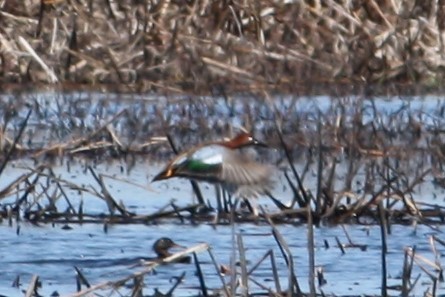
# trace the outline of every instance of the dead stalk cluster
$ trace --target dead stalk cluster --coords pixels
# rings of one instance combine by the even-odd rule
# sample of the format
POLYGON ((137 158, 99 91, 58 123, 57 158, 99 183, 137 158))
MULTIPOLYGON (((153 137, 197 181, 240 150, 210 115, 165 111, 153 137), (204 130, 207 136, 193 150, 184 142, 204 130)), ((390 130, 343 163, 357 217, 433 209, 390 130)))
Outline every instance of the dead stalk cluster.
POLYGON ((26 83, 61 84, 67 88, 83 85, 95 88, 100 84, 100 88, 128 90, 184 90, 207 93, 222 85, 234 90, 252 90, 276 88, 283 92, 305 89, 310 80, 311 85, 335 82, 349 84, 395 82, 405 84, 410 82, 439 87, 443 78, 444 55, 445 2, 441 0, 427 1, 398 1, 380 0, 358 1, 311 0, 299 1, 250 0, 238 1, 178 1, 162 0, 124 1, 15 0, 0 2, 0 65, 2 85, 26 83))
MULTIPOLYGON (((284 184, 292 194, 290 203, 286 203, 284 197, 274 197, 274 192, 268 195, 277 207, 276 213, 269 213, 275 222, 288 223, 308 221, 306 207, 310 208, 315 223, 326 222, 332 223, 351 222, 368 223, 367 219, 379 220, 379 207, 382 206, 388 221, 403 223, 422 222, 443 223, 444 207, 414 200, 412 195, 428 182, 439 188, 444 186, 443 167, 444 144, 442 122, 445 106, 438 101, 429 108, 415 109, 402 102, 394 109, 386 111, 377 105, 376 100, 357 97, 332 99, 325 110, 303 107, 301 97, 271 100, 240 98, 168 98, 153 100, 138 99, 118 100, 91 97, 77 98, 72 93, 50 101, 40 98, 15 98, 3 101, 0 141, 1 157, 0 175, 11 160, 25 158, 33 160, 36 166, 0 191, 2 200, 17 196, 10 209, 3 204, 3 215, 9 217, 12 210, 26 209, 27 213, 33 213, 34 220, 84 220, 87 212, 70 208, 66 214, 55 206, 54 199, 61 197, 68 201, 63 189, 72 188, 87 192, 106 201, 110 211, 108 220, 142 220, 130 212, 110 194, 106 187, 103 176, 95 171, 95 165, 111 160, 121 160, 122 170, 128 172, 142 159, 159 160, 170 158, 173 153, 205 140, 226 137, 235 129, 230 122, 241 120, 241 125, 254 132, 258 138, 266 140, 272 148, 261 152, 269 160, 274 160, 282 170, 284 184), (74 186, 72 181, 58 179, 51 171, 54 160, 66 166, 68 171, 78 163, 96 182, 97 187, 74 186), (315 183, 310 180, 315 175, 315 183)), ((215 202, 201 195, 198 184, 192 183, 199 203, 180 209, 174 207, 163 214, 147 214, 145 220, 166 216, 208 219, 215 202)), ((219 193, 216 212, 226 218, 234 202, 224 193, 219 193)), ((252 220, 249 216, 240 216, 240 220, 252 220)), ((99 217, 97 222, 103 222, 103 217, 99 217)))
MULTIPOLYGON (((208 287, 196 253, 194 261, 202 295, 248 296, 258 290, 273 296, 305 296, 298 281, 292 251, 275 225, 308 223, 309 287, 311 297, 323 290, 324 279, 323 270, 315 268, 314 226, 350 223, 377 224, 381 227, 382 249, 382 296, 387 296, 387 289, 399 290, 402 296, 409 296, 421 277, 413 274, 413 267, 419 268, 430 278, 433 285, 428 291, 429 296, 436 296, 438 283, 444 280, 437 245, 444 246, 443 240, 435 236, 429 237, 434 262, 411 246, 406 248, 401 285, 393 288, 387 284, 386 260, 387 254, 386 242, 394 224, 424 224, 435 230, 444 220, 444 207, 413 199, 413 194, 426 184, 443 188, 444 145, 442 125, 445 106, 439 101, 430 107, 415 108, 403 101, 396 108, 382 109, 377 99, 360 96, 331 98, 330 104, 325 107, 307 103, 303 97, 286 97, 252 96, 211 98, 205 97, 164 97, 155 99, 123 96, 118 99, 82 94, 61 95, 48 100, 38 95, 3 97, 1 113, 0 138, 1 147, 0 177, 8 166, 16 166, 18 159, 30 159, 35 163, 19 169, 23 172, 0 190, 0 216, 20 233, 21 222, 64 224, 67 228, 74 223, 102 223, 106 233, 110 224, 153 224, 163 222, 230 224, 234 222, 252 222, 269 224, 281 255, 286 264, 286 285, 280 280, 276 253, 271 249, 254 265, 247 263, 243 237, 234 233, 234 261, 230 268, 218 263, 207 245, 192 248, 185 253, 208 250, 217 275, 221 275, 221 286, 212 291, 208 287), (167 159, 177 152, 205 139, 227 137, 234 120, 255 133, 258 138, 266 140, 272 148, 261 153, 282 169, 284 184, 291 196, 285 204, 283 197, 268 193, 277 208, 263 211, 259 217, 252 216, 250 212, 233 208, 234 201, 224 193, 217 194, 218 204, 213 197, 204 197, 198 184, 192 184, 199 202, 180 207, 173 202, 166 202, 166 206, 157 212, 141 214, 127 208, 124 197, 113 197, 105 181, 114 177, 98 171, 96 165, 111 160, 120 160, 123 172, 130 172, 140 159, 167 159), (75 165, 91 178, 91 185, 79 184, 54 173, 55 161, 70 170, 75 165), (255 277, 255 269, 269 260, 275 287, 267 287, 255 277), (95 213, 83 207, 84 196, 100 199, 108 208, 107 213, 95 213), (233 273, 229 281, 221 273, 233 273)), ((123 278, 93 285, 76 266, 78 296, 109 290, 111 295, 142 296, 146 280, 159 262, 140 264, 135 272, 123 278)), ((345 228, 346 244, 336 237, 336 245, 343 254, 349 248, 368 249, 366 244, 354 242, 345 228)), ((36 275, 30 283, 26 295, 31 296, 37 292, 40 282, 36 275)), ((181 275, 166 294, 172 294, 186 275, 181 275)))

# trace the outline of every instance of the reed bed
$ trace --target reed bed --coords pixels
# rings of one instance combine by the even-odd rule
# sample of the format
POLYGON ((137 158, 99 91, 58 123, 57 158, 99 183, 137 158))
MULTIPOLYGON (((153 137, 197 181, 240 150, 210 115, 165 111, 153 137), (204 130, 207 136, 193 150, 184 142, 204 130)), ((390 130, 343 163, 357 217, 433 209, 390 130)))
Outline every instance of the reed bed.
MULTIPOLYGON (((276 253, 269 249, 257 263, 246 262, 249 251, 242 234, 233 233, 233 256, 230 268, 217 262, 209 245, 198 245, 161 262, 140 264, 126 277, 93 284, 80 268, 74 267, 77 291, 73 296, 142 296, 154 268, 189 253, 193 255, 199 286, 196 290, 200 296, 323 296, 324 271, 315 265, 314 227, 321 225, 343 225, 346 241, 336 236, 336 246, 342 254, 351 249, 367 250, 366 243, 356 242, 348 233, 345 224, 379 224, 381 233, 381 296, 389 296, 388 290, 395 290, 402 296, 411 296, 421 276, 413 274, 413 268, 420 268, 433 284, 424 296, 436 296, 438 283, 443 281, 443 271, 437 246, 444 246, 444 240, 434 235, 428 237, 432 253, 419 253, 414 246, 406 246, 400 286, 390 287, 387 282, 387 238, 394 224, 424 224, 435 230, 444 223, 445 206, 413 200, 413 192, 428 183, 445 188, 443 119, 445 104, 439 100, 433 109, 415 108, 407 101, 396 110, 382 111, 372 94, 401 94, 419 90, 440 90, 443 84, 445 11, 445 1, 271 1, 115 1, 25 0, 21 1, 0 1, 0 86, 5 93, 0 101, 0 177, 19 159, 31 160, 34 164, 20 168, 23 173, 0 190, 0 219, 12 226, 15 221, 36 224, 103 224, 104 233, 112 224, 158 224, 163 222, 200 223, 222 225, 245 222, 268 225, 286 266, 286 283, 280 280, 276 253), (201 193, 199 184, 191 183, 199 202, 179 208, 173 201, 156 213, 142 213, 127 206, 123 197, 112 196, 104 179, 111 178, 97 170, 95 166, 114 159, 122 163, 122 172, 130 172, 140 159, 164 160, 198 142, 233 135, 236 124, 250 130, 276 150, 262 151, 261 155, 279 166, 293 197, 289 204, 283 204, 280 197, 269 195, 277 208, 261 212, 259 217, 234 207, 235 203, 223 192, 218 195, 219 203, 215 206, 201 193), (303 293, 291 247, 277 228, 279 224, 307 224, 309 262, 308 291, 303 293), (325 110, 315 105, 301 111, 295 107, 305 98, 297 95, 325 93, 331 91, 330 104, 325 110), (65 166, 68 173, 75 165, 95 183, 87 186, 54 174, 55 164, 65 166), (200 266, 203 251, 207 251, 221 282, 220 286, 209 288, 200 266), (108 212, 94 213, 69 194, 73 190, 100 200, 107 205, 108 212), (266 287, 253 272, 268 260, 274 287, 266 287), (39 93, 29 94, 21 90, 36 89, 76 92, 47 95, 39 93), (316 188, 308 188, 306 182, 311 174, 317 177, 316 188), (99 94, 104 91, 120 91, 125 95, 99 94), (128 95, 148 91, 163 95, 128 95), (97 92, 77 92, 80 88, 97 92), (230 274, 228 281, 222 274, 230 274)), ((37 296, 41 283, 35 274, 24 292, 25 296, 37 296)), ((185 277, 182 273, 167 292, 155 292, 160 296, 172 296, 185 277)))
MULTIPOLYGON (((200 223, 226 225, 244 222, 270 225, 271 240, 275 240, 287 273, 285 282, 278 277, 277 254, 269 249, 255 264, 246 261, 249 252, 242 234, 233 233, 233 259, 231 264, 219 263, 207 245, 198 245, 172 258, 195 252, 194 261, 200 285, 196 290, 201 296, 253 296, 258 295, 283 296, 324 296, 323 285, 326 281, 322 269, 315 267, 314 227, 320 225, 379 224, 381 232, 381 296, 389 296, 388 290, 396 290, 403 296, 410 296, 421 276, 412 274, 414 268, 421 269, 434 285, 425 292, 429 296, 437 296, 437 284, 444 280, 438 247, 444 245, 443 239, 432 235, 427 238, 431 247, 431 254, 419 253, 409 244, 403 252, 405 259, 399 286, 389 286, 386 265, 387 252, 386 241, 394 224, 425 224, 435 230, 444 222, 444 207, 415 201, 412 193, 427 182, 442 188, 443 137, 442 124, 445 107, 443 101, 437 101, 431 109, 424 107, 415 108, 407 101, 395 109, 379 109, 378 98, 358 97, 330 97, 331 104, 325 108, 295 108, 305 97, 271 97, 267 94, 220 98, 184 97, 143 98, 136 96, 113 98, 109 95, 71 93, 54 96, 16 94, 2 97, 1 122, 1 176, 6 167, 17 166, 15 160, 22 159, 32 160, 28 166, 19 168, 23 173, 0 190, 0 215, 5 222, 13 226, 15 221, 36 224, 59 224, 63 225, 91 223, 103 224, 104 233, 112 224, 157 224, 165 222, 200 223), (236 131, 232 121, 254 132, 257 137, 268 142, 273 149, 263 151, 261 156, 275 161, 293 194, 291 204, 281 204, 281 197, 269 196, 277 204, 275 209, 262 210, 259 217, 234 207, 234 201, 222 193, 220 206, 214 207, 210 197, 205 197, 198 203, 180 207, 168 201, 165 208, 154 213, 144 213, 126 206, 124 197, 112 196, 104 179, 115 178, 99 172, 95 166, 114 159, 122 163, 122 172, 130 172, 139 160, 167 160, 177 152, 203 140, 220 138, 236 131), (285 237, 277 229, 278 224, 308 225, 309 291, 303 292, 296 270, 298 265, 285 237), (205 250, 209 253, 216 275, 231 273, 228 280, 221 275, 221 286, 209 287, 199 266, 205 250), (92 184, 87 186, 54 174, 54 166, 65 166, 67 171, 76 166, 91 178, 92 184), (108 209, 107 213, 95 213, 86 208, 68 193, 73 191, 102 200, 108 209), (270 261, 270 274, 274 281, 274 287, 265 286, 254 274, 257 267, 270 261), (318 176, 315 190, 306 186, 310 173, 318 176)), ((94 283, 76 266, 73 271, 76 276, 77 292, 73 296, 101 295, 114 296, 142 296, 157 265, 169 263, 165 262, 143 263, 125 277, 94 283)), ((345 238, 337 237, 335 245, 343 255, 351 249, 367 250, 367 243, 355 242, 344 227, 345 238)), ((27 296, 37 295, 39 288, 39 278, 35 274, 25 291, 27 296)), ((182 273, 165 294, 172 295, 185 277, 182 273)), ((200 184, 192 186, 198 193, 200 184)), ((435 101, 431 98, 425 98, 425 102, 435 101)), ((16 224, 19 234, 21 224, 16 224)))
MULTIPOLYGON (((217 213, 217 223, 229 224, 229 215, 234 202, 224 192, 219 198, 216 208, 200 192, 198 183, 192 185, 198 200, 197 204, 179 208, 173 204, 159 213, 139 214, 127 210, 121 197, 112 197, 104 182, 105 175, 96 172, 95 165, 118 159, 122 164, 122 172, 130 172, 139 159, 168 160, 177 152, 204 140, 225 138, 234 128, 229 122, 241 120, 241 126, 253 131, 258 138, 266 140, 272 149, 263 151, 262 156, 274 161, 280 167, 288 187, 293 193, 293 200, 285 205, 271 193, 267 196, 276 204, 276 210, 269 214, 275 223, 303 223, 311 219, 316 223, 378 223, 381 219, 381 210, 389 222, 408 224, 415 222, 431 224, 443 224, 444 206, 414 201, 412 193, 427 182, 443 188, 443 145, 442 116, 445 106, 439 100, 431 110, 410 108, 408 102, 391 112, 380 110, 373 99, 363 97, 349 98, 332 98, 331 104, 325 111, 317 110, 296 111, 295 106, 303 97, 270 100, 269 96, 212 99, 204 97, 186 98, 169 98, 164 101, 137 98, 113 100, 107 97, 100 99, 94 96, 65 94, 50 102, 43 98, 14 96, 3 100, 2 121, 0 174, 11 160, 25 158, 33 161, 35 165, 25 169, 24 173, 0 191, 1 199, 9 202, 1 204, 2 218, 24 217, 31 221, 49 222, 146 223, 162 218, 209 221, 217 213), (75 209, 66 193, 70 188, 103 200, 110 211, 106 214, 91 214, 80 205, 75 209), (89 174, 95 185, 89 187, 56 177, 52 170, 53 162, 64 165, 69 173, 71 166, 80 166, 85 174, 89 174), (304 183, 311 170, 317 177, 316 189, 309 190, 304 183), (61 198, 70 206, 65 212, 58 209, 56 201, 61 198), (303 165, 299 173, 295 167, 296 161, 303 165)), ((240 221, 258 220, 247 213, 240 213, 236 219, 240 221)))
POLYGON ((216 91, 276 90, 283 92, 318 92, 324 86, 334 83, 350 92, 358 86, 395 86, 399 90, 406 90, 414 85, 438 89, 443 85, 445 6, 443 1, 334 1, 307 0, 303 1, 172 1, 168 0, 148 1, 110 1, 26 0, 26 1, 0 1, 0 40, 2 47, 0 58, 2 89, 20 88, 24 86, 63 89, 86 89, 141 92, 147 91, 208 94, 216 91))

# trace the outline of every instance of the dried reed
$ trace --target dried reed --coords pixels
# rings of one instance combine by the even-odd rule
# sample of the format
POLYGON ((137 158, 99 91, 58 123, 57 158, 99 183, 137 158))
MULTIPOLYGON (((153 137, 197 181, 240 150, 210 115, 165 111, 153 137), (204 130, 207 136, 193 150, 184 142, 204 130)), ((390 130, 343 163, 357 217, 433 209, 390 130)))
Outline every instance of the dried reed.
POLYGON ((366 88, 373 83, 396 82, 400 84, 387 89, 404 89, 411 83, 439 88, 443 80, 443 40, 445 7, 440 0, 425 4, 414 1, 386 1, 382 4, 375 0, 359 2, 343 1, 239 1, 192 1, 185 3, 174 1, 106 1, 100 4, 89 0, 73 1, 15 1, 4 2, 0 10, 0 19, 2 51, 0 57, 2 73, 1 83, 3 88, 16 84, 49 85, 58 83, 65 89, 81 88, 135 91, 156 90, 170 92, 182 92, 209 93, 223 85, 233 91, 271 89, 290 92, 318 90, 321 86, 335 82, 340 83, 340 88, 352 90, 356 84, 366 88))

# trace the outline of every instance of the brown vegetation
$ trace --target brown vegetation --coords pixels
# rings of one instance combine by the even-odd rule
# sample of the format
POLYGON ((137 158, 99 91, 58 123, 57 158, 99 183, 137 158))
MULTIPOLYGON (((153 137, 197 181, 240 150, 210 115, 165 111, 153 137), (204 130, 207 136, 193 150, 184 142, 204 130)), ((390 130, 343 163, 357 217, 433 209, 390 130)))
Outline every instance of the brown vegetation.
POLYGON ((242 1, 224 0, 220 1, 198 0, 194 1, 150 0, 103 1, 81 0, 7 0, 0 2, 0 81, 4 89, 16 84, 43 85, 66 88, 105 89, 131 91, 193 92, 206 93, 222 87, 231 90, 274 89, 283 92, 307 91, 322 85, 334 83, 346 85, 399 83, 403 85, 419 84, 438 88, 443 80, 444 58, 445 1, 394 1, 380 0, 358 1, 311 0, 301 1, 246 0, 242 1))
MULTIPOLYGON (((277 206, 276 212, 269 214, 275 223, 299 223, 308 221, 333 223, 348 222, 366 223, 380 221, 380 208, 387 212, 386 220, 403 224, 417 222, 432 224, 443 223, 445 207, 413 200, 412 194, 421 184, 433 182, 437 187, 443 187, 444 143, 441 117, 445 107, 438 103, 433 110, 415 110, 405 105, 387 114, 380 112, 374 100, 333 99, 329 108, 324 111, 293 111, 300 98, 281 100, 234 98, 225 100, 212 98, 178 99, 174 98, 161 103, 156 99, 152 101, 139 99, 126 103, 121 97, 116 103, 107 98, 101 100, 85 97, 81 100, 72 100, 77 96, 72 94, 55 98, 48 107, 43 100, 15 96, 2 115, 0 174, 11 159, 27 157, 34 161, 36 166, 0 191, 0 199, 11 197, 15 193, 23 198, 14 201, 11 208, 4 204, 0 214, 8 219, 21 214, 31 221, 52 222, 140 223, 164 219, 196 220, 211 221, 215 214, 220 223, 226 224, 234 202, 224 196, 220 197, 217 209, 213 209, 200 194, 198 185, 192 186, 199 200, 198 204, 179 209, 172 203, 171 209, 152 214, 136 215, 115 201, 121 200, 110 195, 103 181, 105 177, 95 172, 94 164, 116 159, 127 165, 127 172, 143 157, 158 160, 171 158, 176 147, 180 151, 204 140, 229 136, 230 121, 239 120, 242 126, 255 132, 258 138, 266 140, 275 150, 264 151, 270 161, 274 158, 281 166, 293 198, 290 205, 280 203, 280 197, 271 197, 277 206), (41 205, 28 198, 31 193, 52 202, 52 193, 69 201, 63 188, 75 188, 93 195, 107 203, 110 214, 96 215, 74 207, 61 213, 53 203, 41 205), (68 168, 86 158, 90 161, 86 164, 80 162, 84 172, 89 173, 98 187, 94 190, 54 177, 50 160, 62 161, 68 168), (309 171, 317 173, 317 191, 308 191, 305 184, 309 171), (35 185, 41 183, 42 192, 35 193, 35 185), (298 162, 300 166, 298 170, 293 166, 298 162), (308 207, 311 211, 311 218, 308 217, 308 207), (117 112, 115 106, 120 106, 121 110, 117 112), (27 113, 25 120, 19 118, 27 113), (24 213, 14 211, 25 209, 24 213), (269 156, 275 152, 277 156, 269 156)), ((240 221, 254 221, 258 219, 245 212, 236 217, 240 221)))

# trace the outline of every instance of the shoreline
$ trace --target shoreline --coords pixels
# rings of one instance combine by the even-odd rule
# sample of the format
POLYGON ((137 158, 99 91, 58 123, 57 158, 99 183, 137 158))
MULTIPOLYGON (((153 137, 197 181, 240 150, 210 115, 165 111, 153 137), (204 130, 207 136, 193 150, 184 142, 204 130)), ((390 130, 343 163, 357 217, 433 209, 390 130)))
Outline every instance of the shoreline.
POLYGON ((150 88, 146 88, 142 85, 130 84, 104 84, 94 85, 66 82, 56 84, 34 83, 18 84, 12 83, 0 84, 2 91, 0 95, 10 94, 18 96, 21 95, 29 95, 49 92, 57 95, 62 94, 87 93, 108 93, 114 95, 171 96, 206 96, 223 97, 228 95, 233 96, 241 96, 245 94, 249 96, 256 96, 262 99, 265 95, 278 96, 282 95, 307 96, 363 96, 367 97, 372 96, 439 96, 443 94, 445 90, 443 86, 434 86, 434 87, 418 84, 401 83, 375 84, 367 84, 363 83, 351 84, 342 82, 324 83, 317 84, 312 82, 311 84, 303 83, 290 87, 286 85, 276 86, 268 85, 264 86, 252 85, 233 85, 228 87, 219 85, 209 86, 204 90, 191 90, 172 87, 164 87, 158 85, 155 92, 150 88))

